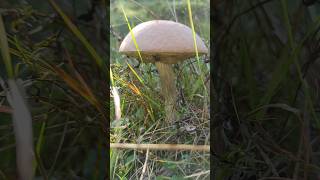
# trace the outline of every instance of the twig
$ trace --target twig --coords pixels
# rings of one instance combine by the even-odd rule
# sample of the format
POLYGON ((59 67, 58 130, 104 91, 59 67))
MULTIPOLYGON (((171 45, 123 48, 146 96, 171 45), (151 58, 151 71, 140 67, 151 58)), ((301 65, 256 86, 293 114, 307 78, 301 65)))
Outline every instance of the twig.
POLYGON ((190 175, 183 177, 186 179, 187 178, 198 177, 202 175, 209 174, 210 172, 210 170, 206 170, 208 171, 203 171, 190 175))
POLYGON ((210 145, 194 145, 176 144, 139 144, 121 143, 110 143, 110 148, 127 149, 146 150, 148 149, 153 150, 169 150, 174 151, 178 150, 197 151, 204 151, 209 152, 210 150, 210 145))
POLYGON ((144 175, 146 170, 147 164, 149 153, 149 149, 147 149, 146 156, 142 171, 140 178, 140 180, 143 180, 144 175))

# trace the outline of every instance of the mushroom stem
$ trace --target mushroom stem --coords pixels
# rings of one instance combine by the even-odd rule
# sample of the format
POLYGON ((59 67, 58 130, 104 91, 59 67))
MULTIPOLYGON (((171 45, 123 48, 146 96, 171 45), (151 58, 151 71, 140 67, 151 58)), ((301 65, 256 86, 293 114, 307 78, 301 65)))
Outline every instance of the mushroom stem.
POLYGON ((162 93, 165 99, 165 106, 166 122, 174 122, 176 119, 176 102, 177 94, 176 96, 175 76, 172 67, 170 64, 160 63, 162 62, 157 61, 155 64, 158 70, 160 78, 162 89, 162 93))

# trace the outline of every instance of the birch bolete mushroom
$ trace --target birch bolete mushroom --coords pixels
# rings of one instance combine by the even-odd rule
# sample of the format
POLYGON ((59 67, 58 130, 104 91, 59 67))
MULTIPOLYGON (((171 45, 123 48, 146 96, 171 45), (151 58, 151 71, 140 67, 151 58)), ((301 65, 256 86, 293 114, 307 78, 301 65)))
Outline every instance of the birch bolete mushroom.
MULTIPOLYGON (((132 31, 137 47, 130 32, 129 32, 120 45, 119 52, 123 53, 131 57, 139 59, 138 49, 144 63, 154 63, 156 66, 159 73, 162 89, 162 93, 165 99, 165 104, 166 122, 173 122, 176 118, 176 101, 177 95, 175 83, 175 76, 171 65, 195 56, 196 54, 194 39, 192 30, 188 27, 182 24, 176 22, 164 20, 154 20, 142 23, 133 28, 132 31)), ((196 35, 196 41, 198 54, 204 54, 208 53, 208 49, 198 35, 196 35)))

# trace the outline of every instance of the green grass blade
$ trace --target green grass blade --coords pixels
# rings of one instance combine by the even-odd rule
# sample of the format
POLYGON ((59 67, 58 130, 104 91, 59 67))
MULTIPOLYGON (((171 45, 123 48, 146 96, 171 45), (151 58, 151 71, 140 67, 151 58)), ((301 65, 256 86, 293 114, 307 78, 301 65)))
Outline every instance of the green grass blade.
POLYGON ((256 93, 257 92, 253 69, 249 54, 249 50, 248 46, 245 41, 244 39, 241 43, 240 52, 241 53, 240 60, 244 63, 242 63, 244 66, 243 71, 246 84, 248 84, 249 98, 249 103, 251 108, 253 108, 256 104, 256 98, 257 100, 256 93))
POLYGON ((187 0, 188 11, 190 24, 192 29, 194 43, 194 47, 196 52, 196 56, 198 63, 199 66, 200 62, 198 52, 196 39, 196 35, 193 22, 192 13, 191 5, 190 0, 187 0))
POLYGON ((140 82, 141 83, 144 85, 144 82, 137 73, 128 62, 127 64, 130 69, 134 74, 140 82))
MULTIPOLYGON (((132 39, 136 48, 139 57, 141 62, 143 63, 143 61, 140 51, 139 47, 136 41, 136 39, 132 31, 132 29, 126 14, 125 11, 121 5, 121 7, 122 11, 125 18, 126 22, 128 26, 128 28, 132 37, 132 39)), ((143 81, 136 72, 131 66, 128 62, 127 64, 130 69, 142 84, 144 85, 144 82, 143 81)))
POLYGON ((203 74, 201 69, 199 56, 197 46, 196 38, 196 34, 195 30, 192 16, 192 12, 190 0, 187 0, 187 4, 188 8, 189 19, 193 35, 194 45, 194 46, 196 53, 197 62, 200 73, 200 78, 204 88, 206 96, 208 96, 208 94, 206 86, 204 80, 203 74))
POLYGON ((113 74, 111 68, 110 69, 110 76, 111 86, 114 87, 114 83, 113 74))
POLYGON ((10 79, 14 77, 14 72, 9 51, 8 43, 5 29, 2 17, 0 14, 0 44, 2 57, 7 71, 8 78, 10 78, 10 79))
MULTIPOLYGON (((36 146, 36 153, 40 158, 41 148, 43 144, 44 138, 45 129, 46 125, 46 121, 43 121, 41 127, 38 140, 36 146)), ((38 161, 34 161, 33 167, 33 171, 35 175, 35 173, 38 165, 37 162, 38 161)))
POLYGON ((281 0, 281 3, 284 17, 285 25, 287 29, 288 37, 288 41, 291 49, 293 49, 295 45, 293 37, 292 30, 290 23, 288 9, 286 1, 288 0, 281 0))
POLYGON ((122 6, 121 7, 122 11, 124 15, 126 21, 131 35, 132 37, 132 39, 137 50, 138 54, 139 57, 142 63, 143 63, 143 60, 141 55, 140 50, 136 41, 136 39, 132 31, 132 29, 127 17, 127 16, 122 6))

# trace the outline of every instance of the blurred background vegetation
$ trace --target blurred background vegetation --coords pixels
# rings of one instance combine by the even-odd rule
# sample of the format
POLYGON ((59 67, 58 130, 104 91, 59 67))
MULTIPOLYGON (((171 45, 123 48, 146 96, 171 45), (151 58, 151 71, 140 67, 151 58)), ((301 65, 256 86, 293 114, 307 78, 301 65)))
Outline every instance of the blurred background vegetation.
POLYGON ((213 18, 213 60, 213 71, 212 78, 214 95, 212 125, 214 157, 211 169, 215 179, 241 179, 245 180, 264 179, 320 179, 319 150, 320 111, 319 96, 320 74, 319 49, 320 5, 318 1, 310 0, 276 0, 220 1, 216 0, 211 11, 213 18))
MULTIPOLYGON (((103 179, 107 172, 106 136, 101 125, 111 118, 111 142, 202 144, 209 144, 210 139, 209 120, 209 109, 212 110, 213 164, 209 165, 209 153, 179 151, 175 152, 157 151, 150 151, 145 172, 143 178, 174 179, 209 179, 209 168, 215 179, 306 179, 318 179, 320 170, 319 157, 319 81, 319 48, 320 4, 315 0, 230 0, 226 1, 216 0, 211 2, 214 9, 210 9, 209 0, 191 0, 195 30, 210 48, 209 32, 212 32, 213 55, 213 72, 211 76, 213 99, 209 107, 209 56, 201 57, 200 68, 194 58, 175 66, 179 96, 179 113, 182 117, 173 125, 163 124, 164 112, 157 71, 152 64, 141 64, 118 53, 120 42, 129 31, 121 7, 126 12, 132 27, 147 20, 162 19, 177 21, 190 27, 186 0, 151 1, 147 0, 112 0, 110 6, 111 25, 110 36, 110 66, 113 73, 112 79, 120 94, 122 117, 119 121, 114 121, 114 109, 112 97, 108 103, 106 76, 95 61, 100 57, 107 63, 109 59, 108 51, 105 1, 90 0, 74 1, 55 0, 88 41, 85 47, 79 39, 79 34, 71 33, 70 29, 47 1, 23 0, 1 0, 0 10, 4 20, 15 71, 18 78, 22 79, 33 120, 34 144, 38 156, 36 174, 37 179, 48 177, 52 179, 103 179), (99 57, 94 57, 88 51, 88 46, 93 46, 99 57), (103 110, 110 102, 110 115, 103 110), (200 79, 200 74, 205 77, 205 89, 200 79), (142 84, 134 74, 133 69, 143 81, 142 84), (213 19, 211 30, 209 20, 211 15, 213 19)), ((0 178, 13 180, 16 175, 15 152, 15 143, 9 105, 3 83, 0 90, 0 178)), ((110 156, 111 179, 140 179, 146 157, 144 151, 120 150, 112 150, 110 156)), ((3 65, 0 65, 0 79, 6 81, 7 75, 3 65)))
MULTIPOLYGON (((95 61, 97 57, 93 57, 88 50, 88 46, 92 46, 97 55, 107 63, 108 55, 106 8, 106 2, 86 0, 79 1, 71 0, 67 1, 59 0, 55 1, 66 15, 79 29, 82 34, 88 41, 85 46, 79 39, 81 35, 73 33, 60 16, 52 7, 48 1, 24 0, 0 0, 0 11, 4 20, 7 36, 16 77, 21 79, 27 95, 28 106, 33 118, 33 130, 34 142, 37 159, 35 179, 103 179, 107 173, 107 136, 102 124, 106 124, 108 119, 106 110, 108 97, 107 75, 103 74, 100 67, 95 61)), ((15 140, 10 112, 0 112, 0 179, 13 179, 17 176, 15 156, 15 140)), ((0 106, 2 110, 11 109, 6 97, 6 84, 4 83, 0 88, 0 106)), ((6 72, 1 59, 0 72, 1 79, 6 83, 7 78, 6 72)))
MULTIPOLYGON (((118 51, 120 44, 123 39, 129 32, 128 26, 123 13, 122 8, 128 17, 131 27, 147 21, 160 19, 175 21, 191 27, 189 19, 187 0, 165 0, 161 1, 139 0, 112 0, 110 7, 110 15, 111 35, 110 33, 111 53, 110 66, 113 74, 114 86, 118 89, 121 101, 121 106, 122 118, 117 121, 112 121, 111 128, 111 142, 140 143, 152 143, 159 144, 163 143, 182 144, 190 144, 209 145, 210 138, 209 121, 209 97, 210 91, 209 82, 209 74, 210 68, 209 59, 209 55, 200 58, 200 65, 199 67, 196 58, 194 58, 174 66, 174 70, 177 77, 177 87, 179 96, 178 111, 180 118, 172 125, 164 123, 164 100, 161 95, 159 75, 154 64, 140 64, 136 59, 131 59, 119 53, 118 51), (133 70, 137 73, 142 82, 134 75, 133 70), (202 75, 205 83, 200 80, 202 75), (132 71, 128 65, 133 66, 132 71)), ((111 179, 192 179, 209 179, 210 162, 209 153, 180 151, 173 152, 161 151, 150 151, 147 161, 146 160, 146 151, 120 150, 115 150, 111 149, 111 179), (142 175, 144 163, 146 162, 146 170, 142 175)), ((196 33, 202 38, 208 48, 210 47, 210 11, 209 0, 192 0, 190 4, 192 9, 192 16, 196 33)), ((111 120, 115 119, 114 112, 114 106, 112 101, 111 106, 111 120)))

